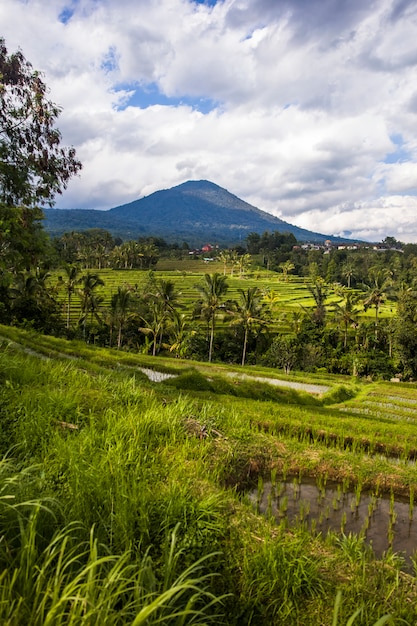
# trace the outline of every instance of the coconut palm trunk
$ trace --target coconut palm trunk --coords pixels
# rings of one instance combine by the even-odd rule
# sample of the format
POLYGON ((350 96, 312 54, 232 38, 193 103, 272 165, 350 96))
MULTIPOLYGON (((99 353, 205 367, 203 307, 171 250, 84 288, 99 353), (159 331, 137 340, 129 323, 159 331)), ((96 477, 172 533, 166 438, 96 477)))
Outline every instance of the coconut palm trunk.
POLYGON ((248 328, 246 325, 245 329, 243 347, 242 359, 241 363, 242 367, 243 367, 245 363, 247 346, 248 338, 248 328))

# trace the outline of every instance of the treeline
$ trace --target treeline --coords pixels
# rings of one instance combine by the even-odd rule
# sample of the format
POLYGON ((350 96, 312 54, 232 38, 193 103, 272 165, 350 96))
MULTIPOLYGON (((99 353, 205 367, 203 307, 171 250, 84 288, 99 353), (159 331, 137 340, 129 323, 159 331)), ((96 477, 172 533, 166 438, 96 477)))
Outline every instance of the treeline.
MULTIPOLYGON (((194 249, 190 242, 170 243, 159 237, 142 237, 135 240, 122 241, 119 237, 114 237, 106 229, 94 228, 79 232, 73 231, 52 239, 50 263, 59 266, 64 262, 70 264, 80 264, 84 269, 109 267, 116 269, 131 269, 135 268, 148 269, 155 267, 159 258, 171 258, 178 259, 187 258, 190 252, 197 254, 204 251, 194 249)), ((236 246, 230 249, 220 251, 217 246, 208 245, 204 252, 204 257, 217 257, 225 253, 229 254, 229 261, 235 260, 237 265, 239 258, 246 254, 263 257, 261 263, 267 266, 288 260, 297 242, 293 234, 287 233, 270 233, 266 232, 261 236, 256 233, 250 233, 243 245, 236 246)))
POLYGON ((208 251, 194 250, 191 242, 168 243, 161 237, 143 237, 136 240, 124 241, 105 230, 96 228, 80 232, 71 232, 52 239, 45 260, 49 269, 67 264, 76 264, 85 269, 101 269, 107 267, 115 269, 156 269, 159 258, 186 259, 193 253, 218 259, 228 267, 238 268, 242 263, 248 265, 248 254, 252 264, 283 274, 286 279, 290 275, 311 278, 321 277, 328 283, 339 283, 350 288, 359 287, 369 280, 370 267, 387 268, 395 281, 410 285, 415 278, 417 265, 417 244, 404 244, 389 236, 378 246, 367 244, 336 246, 299 245, 292 233, 266 232, 262 234, 250 233, 241 245, 221 250, 216 246, 208 246, 208 251))
POLYGON ((173 252, 178 258, 188 251, 188 243, 183 243, 181 247, 177 244, 168 244, 164 239, 156 237, 140 238, 136 240, 123 241, 117 237, 113 237, 107 230, 95 228, 80 232, 71 232, 55 238, 51 241, 52 263, 56 266, 61 266, 63 261, 68 264, 79 264, 85 269, 109 267, 115 269, 150 269, 156 266, 157 262, 161 255, 169 256, 173 252))

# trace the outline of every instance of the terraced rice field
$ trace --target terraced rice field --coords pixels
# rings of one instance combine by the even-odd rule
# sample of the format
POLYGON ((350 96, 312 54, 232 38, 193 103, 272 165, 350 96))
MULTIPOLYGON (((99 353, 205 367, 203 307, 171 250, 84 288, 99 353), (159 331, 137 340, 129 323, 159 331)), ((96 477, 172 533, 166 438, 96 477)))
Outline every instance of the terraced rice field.
MULTIPOLYGON (((273 332, 290 332, 291 326, 291 316, 314 306, 314 300, 306 285, 304 278, 298 277, 291 277, 288 282, 284 282, 281 274, 264 271, 258 272, 249 272, 241 278, 236 273, 232 276, 228 272, 227 277, 229 287, 227 298, 232 300, 238 298, 238 289, 246 290, 251 287, 259 287, 266 295, 266 301, 270 307, 272 319, 271 328, 273 332), (273 301, 268 300, 268 293, 273 295, 273 301)), ((193 270, 157 270, 153 272, 155 278, 173 282, 179 295, 178 302, 185 312, 191 312, 195 303, 199 296, 196 285, 201 284, 205 273, 212 273, 216 271, 223 274, 223 266, 218 263, 205 264, 199 261, 186 263, 186 267, 193 267, 193 270)), ((141 270, 121 270, 103 269, 90 271, 97 272, 104 282, 104 286, 97 290, 97 295, 102 298, 101 309, 109 308, 112 295, 116 292, 118 287, 126 284, 139 289, 145 285, 149 277, 149 272, 141 270)), ((71 321, 75 324, 80 316, 80 300, 75 293, 72 299, 71 310, 71 321)), ((380 309, 380 318, 389 317, 393 314, 391 305, 386 304, 380 309)), ((66 314, 66 296, 64 288, 58 288, 58 296, 62 303, 63 313, 66 314)), ((341 300, 331 290, 326 304, 331 308, 332 303, 341 300)), ((374 311, 370 309, 361 314, 364 318, 373 319, 374 311)), ((56 284, 58 276, 63 273, 57 270, 51 280, 52 284, 56 284)))
MULTIPOLYGON (((248 379, 239 378, 241 368, 122 352, 46 336, 10 327, 0 327, 1 418, 0 444, 4 454, 14 455, 20 471, 12 481, 3 477, 3 489, 9 489, 23 479, 22 490, 12 497, 56 499, 58 514, 46 520, 56 534, 76 521, 72 531, 80 546, 103 547, 104 554, 130 559, 129 574, 147 565, 141 584, 149 580, 150 554, 155 565, 155 577, 171 581, 203 555, 210 556, 207 572, 215 576, 208 590, 222 594, 222 621, 202 622, 236 626, 245 623, 295 626, 355 623, 350 618, 363 607, 361 624, 373 626, 389 613, 397 624, 417 624, 417 555, 407 546, 407 565, 404 569, 403 544, 396 541, 409 523, 411 538, 416 538, 417 469, 413 451, 417 450, 417 425, 412 410, 417 401, 416 384, 370 382, 338 376, 293 375, 282 380, 321 386, 319 394, 269 384, 281 377, 274 369, 245 367, 248 379), (385 537, 375 557, 364 545, 364 533, 370 530, 385 537), (174 532, 178 538, 178 556, 173 557, 174 576, 166 563, 167 539, 174 532), (317 522, 313 521, 303 484, 314 485, 317 522), (337 621, 333 610, 340 590, 344 594, 337 621), (258 514, 263 492, 267 516, 258 514), (337 529, 325 534, 331 516, 337 529), (173 375, 149 377, 149 370, 173 375), (294 504, 294 518, 283 517, 294 504)), ((35 576, 40 606, 52 596, 71 610, 74 594, 61 601, 59 571, 52 570, 46 578, 41 555, 34 549, 21 518, 26 509, 17 508, 13 533, 2 515, 3 560, 14 559, 0 584, 5 601, 0 607, 2 618, 11 611, 22 612, 14 624, 33 623, 26 614, 35 605, 29 593, 35 576), (28 583, 17 589, 11 574, 28 583)), ((101 616, 97 623, 132 624, 134 618, 119 619, 126 595, 125 586, 104 603, 116 620, 101 616)), ((82 606, 98 601, 91 593, 91 568, 87 557, 86 582, 76 588, 82 606)), ((113 575, 111 568, 108 578, 98 576, 99 601, 113 575)), ((148 594, 140 600, 138 611, 156 596, 148 594)), ((45 524, 32 531, 44 542, 45 524)), ((39 519, 28 512, 28 525, 39 519)), ((66 612, 58 624, 68 624, 66 612)), ((71 560, 74 568, 83 557, 71 560)), ((128 589, 142 588, 134 583, 128 589)))

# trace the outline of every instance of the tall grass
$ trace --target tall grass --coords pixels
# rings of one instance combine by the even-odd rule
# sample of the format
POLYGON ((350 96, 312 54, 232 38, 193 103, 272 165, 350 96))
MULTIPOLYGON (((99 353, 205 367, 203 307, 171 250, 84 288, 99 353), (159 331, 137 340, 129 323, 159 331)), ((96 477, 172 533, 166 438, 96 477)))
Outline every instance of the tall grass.
MULTIPOLYGON (((133 368, 135 359, 124 369, 122 356, 85 346, 77 359, 45 360, 4 345, 0 352, 0 449, 10 455, 0 463, 0 622, 13 626, 24 624, 223 624, 231 625, 331 624, 337 589, 342 588, 344 597, 337 616, 338 624, 348 620, 360 605, 364 607, 358 622, 369 625, 388 612, 410 624, 417 620, 415 579, 401 575, 393 560, 378 563, 354 548, 324 541, 301 528, 277 528, 271 519, 261 519, 238 491, 269 472, 347 478, 351 485, 374 481, 397 490, 406 484, 408 496, 417 486, 416 467, 363 455, 363 449, 338 446, 328 434, 356 430, 357 440, 367 431, 377 432, 377 421, 337 412, 335 408, 304 404, 300 395, 263 398, 263 384, 244 382, 242 396, 229 394, 231 381, 226 367, 213 369, 210 383, 216 393, 152 383, 133 368), (323 430, 323 436, 311 442, 306 429, 323 430)), ((407 423, 397 422, 398 438, 408 436, 407 423)), ((46 337, 39 340, 45 351, 51 349, 46 337)), ((62 343, 66 350, 77 350, 76 344, 62 343)), ((61 351, 61 344, 55 341, 53 357, 61 351)), ((32 349, 36 349, 36 337, 31 333, 32 349)), ((150 367, 159 364, 148 357, 150 367)), ((381 422, 379 435, 386 436, 381 422)))
POLYGON ((302 623, 300 615, 304 603, 314 596, 323 594, 326 589, 325 581, 320 572, 320 561, 309 554, 308 538, 306 534, 303 541, 276 538, 272 540, 264 537, 257 549, 246 552, 242 566, 244 571, 244 584, 241 590, 242 597, 258 623, 260 619, 267 620, 271 618, 274 623, 302 623))
POLYGON ((208 562, 218 555, 207 554, 187 567, 182 569, 181 559, 183 551, 178 545, 179 525, 166 535, 166 546, 159 563, 152 560, 151 550, 114 553, 98 541, 94 526, 89 530, 81 523, 73 523, 60 527, 60 513, 54 514, 54 502, 40 500, 19 501, 19 494, 28 478, 28 472, 16 473, 9 460, 3 458, 0 462, 0 562, 2 570, 0 578, 0 623, 10 626, 29 626, 106 625, 201 624, 221 624, 221 596, 214 595, 209 589, 214 574, 208 571, 208 562))
POLYGON ((89 542, 79 543, 79 534, 85 529, 72 525, 56 532, 44 550, 37 550, 38 533, 36 508, 25 524, 21 523, 21 544, 11 551, 7 544, 2 546, 0 557, 3 563, 3 571, 0 580, 0 622, 6 625, 46 626, 131 624, 132 626, 160 624, 221 624, 221 598, 210 592, 208 588, 212 574, 204 572, 208 555, 187 568, 177 576, 171 576, 170 571, 177 569, 170 563, 178 558, 175 532, 171 537, 172 546, 165 563, 161 580, 149 554, 145 554, 141 559, 129 552, 118 555, 108 554, 98 542, 92 528, 89 542))

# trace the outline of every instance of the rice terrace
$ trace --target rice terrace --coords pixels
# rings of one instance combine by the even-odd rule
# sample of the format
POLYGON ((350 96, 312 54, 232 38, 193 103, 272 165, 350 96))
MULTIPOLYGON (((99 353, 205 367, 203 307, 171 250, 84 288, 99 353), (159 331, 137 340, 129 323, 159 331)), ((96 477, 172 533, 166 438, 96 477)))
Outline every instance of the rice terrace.
MULTIPOLYGON (((141 350, 100 347, 98 333, 70 340, 6 325, 0 326, 1 346, 2 557, 3 563, 1 621, 8 624, 209 624, 413 624, 417 621, 416 548, 417 437, 416 422, 417 384, 316 371, 298 371, 258 365, 184 359, 166 349, 154 357, 149 343, 141 350)), ((252 280, 279 293, 283 304, 277 324, 286 327, 292 312, 301 303, 315 305, 302 280, 287 281, 261 269, 252 280)), ((194 262, 200 273, 153 271, 152 281, 173 279, 187 310, 193 286, 204 277, 207 265, 194 262)), ((150 285, 148 272, 112 272, 100 272, 107 279, 112 276, 111 290, 103 284, 103 307, 126 279, 150 285)), ((60 297, 63 324, 67 316, 63 292, 60 297)), ((71 310, 71 326, 83 311, 71 310)), ((252 279, 235 277, 236 287, 252 279)), ((48 280, 59 285, 59 270, 48 280)), ((227 328, 222 321, 216 334, 227 328)))

